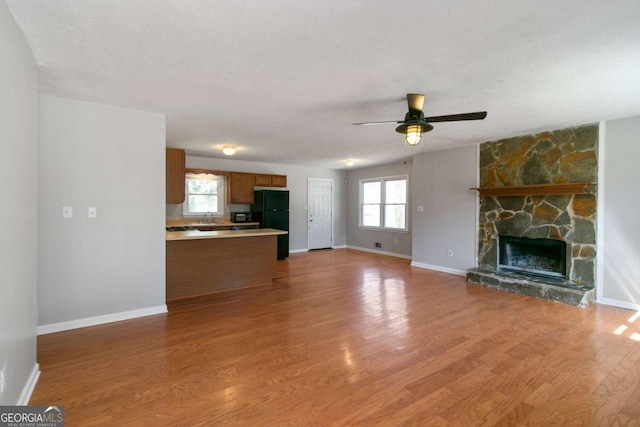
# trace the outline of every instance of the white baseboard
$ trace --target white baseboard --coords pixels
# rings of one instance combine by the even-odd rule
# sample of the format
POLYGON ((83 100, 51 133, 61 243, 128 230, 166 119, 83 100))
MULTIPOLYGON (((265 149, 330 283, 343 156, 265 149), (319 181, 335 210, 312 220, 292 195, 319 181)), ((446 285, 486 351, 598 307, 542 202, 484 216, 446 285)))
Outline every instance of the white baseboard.
POLYGON ((455 269, 439 266, 422 263, 416 262, 415 261, 411 263, 411 266, 426 269, 453 274, 461 276, 466 276, 467 272, 463 270, 455 269))
POLYGON ((41 335, 75 329, 131 319, 153 315, 165 313, 167 312, 167 305, 162 305, 160 306, 152 307, 124 312, 115 313, 63 322, 38 326, 37 329, 37 335, 41 335))
MULTIPOLYGON (((305 253, 309 252, 309 249, 298 249, 294 250, 290 250, 289 252, 290 254, 301 253, 305 253)), ((341 245, 339 246, 332 246, 331 250, 332 249, 344 249, 348 247, 345 245, 341 245)))
POLYGON ((624 301, 608 298, 597 298, 596 303, 600 304, 613 306, 621 308, 633 310, 640 311, 640 304, 624 301))
POLYGON ((294 250, 289 250, 289 254, 301 253, 305 253, 308 252, 308 249, 296 249, 294 250))
POLYGON ((408 259, 411 260, 412 258, 411 256, 407 255, 390 252, 373 249, 364 248, 355 246, 347 245, 346 248, 361 251, 373 253, 377 254, 390 256, 404 259, 408 259))
POLYGON ((33 368, 29 377, 20 395, 16 405, 20 406, 24 406, 28 405, 29 401, 34 390, 40 375, 39 363, 36 363, 33 368))

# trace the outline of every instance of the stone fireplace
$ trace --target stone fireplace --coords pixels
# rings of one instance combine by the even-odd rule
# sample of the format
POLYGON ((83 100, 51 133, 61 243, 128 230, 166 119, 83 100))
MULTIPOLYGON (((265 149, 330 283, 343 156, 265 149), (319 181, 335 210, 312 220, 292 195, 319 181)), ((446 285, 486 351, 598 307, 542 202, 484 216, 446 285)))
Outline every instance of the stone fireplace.
POLYGON ((480 147, 480 202, 478 248, 478 268, 470 271, 467 276, 468 283, 482 285, 583 306, 593 302, 595 294, 596 208, 597 204, 597 149, 598 129, 597 124, 483 143, 480 147))

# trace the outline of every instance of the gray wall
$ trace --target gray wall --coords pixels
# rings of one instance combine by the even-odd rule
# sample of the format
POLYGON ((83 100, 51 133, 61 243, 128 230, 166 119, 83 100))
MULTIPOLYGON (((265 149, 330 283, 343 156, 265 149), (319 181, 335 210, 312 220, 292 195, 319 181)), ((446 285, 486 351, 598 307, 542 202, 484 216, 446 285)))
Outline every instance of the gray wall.
POLYGON ((159 114, 41 95, 39 114, 38 298, 39 326, 161 306, 165 305, 165 160, 165 116, 159 114), (62 206, 73 206, 74 217, 69 219, 62 219, 62 206), (88 207, 97 207, 97 218, 89 219, 87 213, 88 207))
POLYGON ((30 49, 4 3, 0 2, 0 75, 0 163, 0 190, 4 208, 0 210, 0 234, 2 241, 0 248, 0 341, 0 372, 7 378, 5 391, 0 394, 0 404, 13 405, 19 402, 25 405, 23 392, 35 378, 31 374, 37 375, 36 354, 36 293, 37 197, 37 67, 30 49))
POLYGON ((385 252, 406 257, 411 257, 412 237, 412 215, 411 206, 413 206, 412 195, 413 180, 412 173, 412 160, 408 160, 372 167, 349 170, 347 174, 348 180, 348 199, 347 242, 348 246, 376 252, 385 252), (359 180, 364 179, 399 175, 407 175, 409 187, 409 232, 380 231, 359 229, 359 180), (379 249, 375 248, 375 242, 380 242, 383 246, 379 249))
POLYGON ((419 154, 413 157, 413 195, 412 199, 413 219, 413 236, 412 261, 414 265, 429 267, 461 274, 476 265, 476 255, 477 193, 469 189, 477 186, 477 145, 419 154), (449 249, 453 250, 453 258, 446 255, 449 249), (416 212, 419 205, 423 206, 423 212, 416 212))
MULTIPOLYGON (((290 192, 290 251, 299 251, 308 249, 308 225, 307 218, 308 190, 308 178, 330 179, 334 180, 333 191, 333 204, 334 216, 333 220, 334 238, 333 247, 346 246, 346 189, 344 183, 346 172, 338 170, 304 167, 291 165, 244 161, 232 159, 222 159, 194 156, 187 156, 186 163, 188 168, 199 168, 217 170, 287 175, 287 188, 290 192)), ((167 218, 174 218, 182 216, 182 204, 177 205, 167 205, 167 218)), ((238 205, 239 209, 248 209, 248 205, 238 205)))
POLYGON ((635 117, 609 121, 604 124, 605 133, 601 151, 604 155, 604 187, 600 186, 599 196, 601 200, 599 216, 599 251, 601 256, 598 260, 601 270, 598 298, 599 302, 640 310, 640 216, 638 212, 640 205, 640 193, 637 188, 640 181, 640 170, 637 163, 640 158, 640 115, 635 117))

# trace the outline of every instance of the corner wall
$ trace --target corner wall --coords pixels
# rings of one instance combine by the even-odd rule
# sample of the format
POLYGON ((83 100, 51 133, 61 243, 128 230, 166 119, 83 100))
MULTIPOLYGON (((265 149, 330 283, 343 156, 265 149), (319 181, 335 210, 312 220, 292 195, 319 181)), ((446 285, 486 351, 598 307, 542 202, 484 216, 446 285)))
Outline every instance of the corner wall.
POLYGON ((30 49, 4 2, 0 2, 0 85, 0 172, 0 191, 4 208, 0 210, 0 271, 2 275, 0 282, 0 374, 6 378, 6 390, 0 394, 0 405, 27 404, 39 373, 36 357, 36 330, 37 308, 36 303, 37 263, 37 66, 30 49))
POLYGON ((640 193, 637 188, 640 181, 640 169, 637 164, 640 157, 640 116, 622 119, 606 121, 604 133, 604 167, 603 192, 604 200, 602 204, 601 220, 598 224, 603 241, 598 243, 601 251, 602 269, 597 298, 599 302, 636 310, 640 310, 640 216, 638 212, 640 205, 640 193))
POLYGON ((38 317, 39 331, 45 333, 165 311, 165 116, 160 114, 41 95, 39 103, 38 274, 38 317), (62 206, 72 206, 74 217, 63 219, 62 206), (97 207, 97 218, 88 218, 88 207, 97 207))
POLYGON ((412 265, 463 275, 467 269, 475 267, 476 257, 477 193, 469 188, 477 187, 477 145, 419 154, 413 157, 413 190, 412 194, 413 258, 412 265), (418 213, 418 206, 423 206, 423 211, 418 213), (452 250, 453 257, 448 255, 448 250, 452 250))

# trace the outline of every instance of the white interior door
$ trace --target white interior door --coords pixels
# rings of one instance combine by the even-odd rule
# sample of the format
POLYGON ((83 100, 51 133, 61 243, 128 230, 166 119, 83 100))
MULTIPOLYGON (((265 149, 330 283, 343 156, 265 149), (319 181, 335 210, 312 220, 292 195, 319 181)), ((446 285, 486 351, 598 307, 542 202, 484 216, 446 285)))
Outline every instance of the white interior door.
POLYGON ((316 179, 310 178, 308 182, 308 245, 309 249, 332 248, 333 223, 332 219, 333 215, 333 208, 332 204, 333 196, 333 180, 327 179, 316 179))

